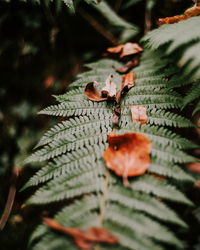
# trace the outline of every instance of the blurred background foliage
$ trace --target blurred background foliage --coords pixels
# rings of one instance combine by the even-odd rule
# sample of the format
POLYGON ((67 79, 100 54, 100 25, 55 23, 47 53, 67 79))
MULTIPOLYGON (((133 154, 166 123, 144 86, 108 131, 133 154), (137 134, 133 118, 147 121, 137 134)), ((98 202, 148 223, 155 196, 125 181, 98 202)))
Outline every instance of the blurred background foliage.
MULTIPOLYGON (((0 104, 0 128, 1 132, 0 149, 0 179, 1 185, 0 214, 3 213, 11 183, 13 169, 21 167, 21 173, 17 184, 19 189, 31 175, 39 165, 22 167, 22 163, 45 130, 52 125, 53 121, 43 116, 36 116, 37 112, 42 108, 54 102, 52 94, 62 94, 66 89, 68 85, 83 68, 83 64, 96 59, 103 54, 106 48, 115 44, 129 40, 138 41, 145 32, 145 19, 146 13, 151 13, 152 27, 156 27, 156 20, 160 17, 170 16, 181 12, 191 5, 191 0, 146 0, 112 0, 104 1, 97 5, 94 0, 83 0, 65 1, 59 0, 49 1, 45 0, 25 1, 16 0, 6 1, 0 0, 0 104)), ((35 218, 36 211, 31 208, 23 207, 23 203, 29 194, 18 193, 16 199, 12 213, 4 230, 0 235, 1 249, 5 250, 12 249, 20 250, 27 249, 27 243, 29 235, 40 218, 35 218)), ((41 213, 41 217, 45 212, 45 207, 40 208, 41 213)))

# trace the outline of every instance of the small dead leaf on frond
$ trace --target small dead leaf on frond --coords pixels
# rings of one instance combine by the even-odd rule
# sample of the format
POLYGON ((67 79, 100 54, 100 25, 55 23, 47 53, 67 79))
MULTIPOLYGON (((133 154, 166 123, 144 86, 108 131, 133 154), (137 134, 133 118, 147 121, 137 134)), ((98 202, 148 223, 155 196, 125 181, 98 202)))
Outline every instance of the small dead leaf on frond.
POLYGON ((97 87, 93 86, 96 84, 97 86, 99 83, 95 81, 94 82, 90 82, 86 85, 85 90, 84 92, 88 99, 92 101, 99 102, 109 100, 114 100, 116 95, 116 85, 114 81, 113 83, 113 76, 111 75, 109 75, 105 81, 105 88, 104 86, 100 92, 97 88, 97 87))
POLYGON ((128 73, 122 77, 122 83, 120 91, 119 89, 116 95, 116 103, 119 104, 120 104, 122 96, 126 93, 134 86, 135 80, 134 76, 134 72, 130 72, 128 73))
POLYGON ((139 122, 141 126, 142 125, 147 124, 148 120, 147 112, 146 107, 138 105, 135 105, 130 107, 131 111, 132 119, 133 122, 139 122))
POLYGON ((92 101, 99 102, 107 100, 107 97, 102 97, 101 94, 95 86, 94 87, 95 83, 97 86, 98 84, 95 80, 94 82, 90 82, 86 85, 85 90, 84 92, 88 99, 92 101))
POLYGON ((113 75, 109 75, 111 76, 108 76, 105 82, 105 87, 102 88, 101 92, 102 96, 105 96, 112 99, 115 98, 117 90, 116 92, 116 85, 113 81, 113 75))
POLYGON ((108 148, 104 151, 104 155, 103 155, 107 168, 112 170, 119 176, 123 176, 123 183, 126 188, 129 184, 128 177, 133 176, 138 176, 144 174, 148 169, 150 165, 150 160, 151 142, 147 137, 142 134, 138 133, 133 133, 117 134, 111 133, 113 134, 108 135, 108 144, 109 144, 108 148))
POLYGON ((98 82, 94 81, 87 84, 84 92, 88 99, 95 102, 107 101, 108 100, 115 101, 114 113, 113 114, 112 119, 112 123, 116 126, 118 126, 121 114, 121 109, 120 105, 122 96, 130 90, 134 85, 135 80, 134 77, 134 72, 130 72, 128 73, 122 77, 122 82, 121 89, 117 91, 117 88, 115 83, 113 80, 113 76, 111 75, 108 76, 105 82, 105 86, 102 88, 101 92, 93 85, 98 85, 98 82))
POLYGON ((136 43, 132 43, 128 42, 130 43, 126 43, 122 45, 120 45, 113 47, 107 49, 107 52, 115 54, 119 54, 120 59, 121 58, 131 55, 137 54, 143 51, 143 49, 136 43))
POLYGON ((122 77, 122 85, 121 87, 122 89, 127 88, 128 90, 134 86, 135 79, 134 76, 134 72, 130 72, 128 73, 122 77))
POLYGON ((64 227, 57 222, 56 220, 49 218, 44 218, 43 220, 49 227, 53 229, 64 233, 70 236, 74 239, 76 245, 82 250, 89 250, 93 249, 94 245, 97 243, 117 244, 119 242, 118 238, 117 238, 110 233, 106 228, 94 227, 89 228, 87 231, 83 231, 82 229, 78 228, 70 228, 64 227))
POLYGON ((190 18, 196 16, 200 15, 200 5, 198 2, 198 4, 186 10, 183 15, 179 15, 171 17, 161 18, 158 20, 158 25, 169 24, 171 24, 179 22, 190 18))

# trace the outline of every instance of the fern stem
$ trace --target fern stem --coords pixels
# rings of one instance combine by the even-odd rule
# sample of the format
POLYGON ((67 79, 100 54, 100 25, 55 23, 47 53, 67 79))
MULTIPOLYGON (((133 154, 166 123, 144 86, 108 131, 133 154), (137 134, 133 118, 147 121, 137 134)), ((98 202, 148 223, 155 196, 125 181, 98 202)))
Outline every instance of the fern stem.
POLYGON ((0 219, 0 230, 3 230, 8 220, 10 214, 12 210, 15 198, 16 193, 16 189, 17 181, 19 174, 20 170, 16 168, 15 170, 14 168, 11 178, 11 184, 9 190, 7 201, 5 206, 4 211, 1 218, 0 219))
POLYGON ((89 22, 89 24, 105 38, 111 43, 111 44, 116 45, 118 41, 117 40, 110 31, 106 30, 103 26, 96 21, 95 18, 94 18, 86 12, 83 9, 79 8, 79 12, 82 17, 89 22))

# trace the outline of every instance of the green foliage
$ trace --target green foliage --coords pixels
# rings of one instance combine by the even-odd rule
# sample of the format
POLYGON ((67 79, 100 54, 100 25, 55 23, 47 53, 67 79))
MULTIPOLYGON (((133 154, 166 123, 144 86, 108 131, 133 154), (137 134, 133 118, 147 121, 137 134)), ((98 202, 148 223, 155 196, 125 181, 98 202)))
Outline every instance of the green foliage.
POLYGON ((149 47, 153 49, 157 49, 162 46, 166 45, 166 49, 162 52, 164 52, 166 56, 174 55, 176 52, 178 56, 178 65, 184 68, 185 73, 191 75, 192 78, 199 78, 200 74, 199 65, 200 63, 197 51, 199 51, 200 41, 199 27, 200 23, 200 17, 193 17, 189 19, 172 25, 169 24, 163 25, 158 29, 156 29, 149 33, 142 39, 146 44, 149 47))
MULTIPOLYGON (((136 132, 144 134, 151 140, 153 148, 151 154, 151 167, 144 176, 129 178, 130 186, 126 189, 122 183, 122 179, 106 169, 102 156, 103 152, 107 146, 107 136, 112 130, 111 120, 113 109, 112 103, 103 102, 97 103, 88 100, 84 94, 85 85, 90 81, 99 81, 99 87, 104 85, 105 80, 109 74, 114 74, 114 79, 119 88, 121 81, 121 76, 115 70, 120 64, 110 59, 106 59, 87 65, 91 70, 80 74, 75 82, 71 84, 68 92, 56 97, 59 104, 50 106, 39 113, 43 114, 66 117, 67 119, 59 123, 45 133, 37 145, 36 150, 27 160, 27 162, 35 162, 46 161, 45 166, 34 175, 27 183, 24 188, 44 183, 26 203, 31 204, 47 204, 65 200, 71 202, 54 217, 61 225, 68 227, 80 227, 84 229, 93 226, 103 226, 110 230, 120 241, 119 246, 110 247, 106 246, 99 249, 167 249, 172 245, 177 249, 183 249, 185 244, 169 229, 169 225, 174 224, 186 231, 187 225, 169 205, 168 201, 189 206, 193 205, 181 189, 179 183, 188 183, 193 182, 193 177, 182 168, 183 164, 196 160, 184 150, 195 148, 195 144, 173 131, 173 128, 186 128, 193 127, 192 123, 179 113, 183 105, 183 99, 177 91, 168 88, 168 78, 174 70, 167 68, 168 60, 162 60, 160 52, 153 52, 147 50, 142 57, 139 66, 134 69, 136 80, 135 85, 122 100, 122 115, 117 133, 136 132), (140 126, 131 122, 130 105, 144 105, 147 109, 149 120, 147 125, 140 126), (156 178, 155 174, 168 178, 161 180, 156 178)), ((38 250, 45 248, 47 242, 52 241, 47 250, 58 249, 76 249, 72 240, 68 237, 49 229, 44 224, 37 228, 30 241, 31 249, 38 250)))
MULTIPOLYGON (((164 55, 168 56, 172 56, 180 69, 175 77, 170 79, 169 84, 173 87, 181 87, 185 85, 190 85, 189 91, 185 93, 184 101, 183 106, 191 105, 193 101, 199 99, 200 86, 199 82, 200 74, 199 64, 200 64, 198 53, 200 46, 200 36, 198 28, 200 24, 200 17, 196 16, 182 22, 173 24, 167 24, 163 25, 159 28, 154 30, 146 35, 142 40, 145 44, 145 46, 154 50, 160 48, 162 49, 164 55)), ((199 102, 197 102, 193 113, 196 113, 199 109, 199 102)))
POLYGON ((128 40, 134 36, 138 33, 138 28, 134 25, 126 21, 116 14, 105 1, 101 1, 98 5, 93 5, 108 21, 110 24, 116 27, 120 28, 121 32, 119 39, 120 42, 124 42, 128 40))
POLYGON ((136 4, 144 0, 130 0, 126 2, 124 6, 124 8, 128 8, 131 7, 131 6, 136 4))

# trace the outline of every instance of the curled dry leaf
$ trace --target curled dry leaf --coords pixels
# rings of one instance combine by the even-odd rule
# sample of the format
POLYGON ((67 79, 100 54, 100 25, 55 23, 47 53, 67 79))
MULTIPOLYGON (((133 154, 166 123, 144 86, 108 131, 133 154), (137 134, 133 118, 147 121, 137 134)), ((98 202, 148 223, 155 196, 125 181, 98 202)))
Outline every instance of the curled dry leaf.
POLYGON ((119 104, 120 104, 121 99, 124 94, 129 91, 129 89, 133 87, 134 85, 135 80, 134 79, 134 72, 130 72, 128 73, 122 77, 122 82, 121 89, 117 92, 116 97, 116 103, 119 104))
POLYGON ((194 16, 200 15, 200 4, 198 3, 197 5, 193 6, 193 7, 186 10, 183 15, 179 15, 171 17, 161 18, 158 20, 158 24, 160 25, 165 24, 171 24, 179 22, 183 20, 189 19, 190 18, 194 16))
POLYGON ((137 105, 132 106, 130 107, 131 109, 132 121, 135 122, 140 122, 141 125, 146 124, 148 121, 147 111, 145 107, 137 105))
POLYGON ((53 229, 64 233, 72 237, 73 237, 74 240, 77 246, 82 250, 88 250, 92 249, 92 248, 95 243, 99 243, 101 242, 110 244, 114 244, 118 243, 118 238, 114 237, 107 229, 103 228, 95 227, 91 227, 88 231, 84 231, 79 228, 68 228, 64 227, 58 223, 58 222, 53 219, 48 218, 44 218, 43 220, 49 227, 53 229))
POLYGON ((143 49, 136 43, 126 43, 123 48, 122 53, 120 55, 121 58, 126 56, 139 53, 143 51, 143 49))
POLYGON ((101 93, 102 95, 112 99, 115 98, 116 94, 116 85, 113 81, 113 75, 109 75, 111 76, 108 76, 105 82, 105 87, 103 88, 102 89, 101 93))
POLYGON ((108 76, 105 82, 105 87, 102 88, 101 93, 94 85, 94 84, 98 85, 98 82, 94 81, 95 82, 90 82, 86 85, 85 90, 84 92, 88 99, 92 101, 99 102, 104 101, 110 99, 115 99, 116 93, 116 85, 113 81, 113 76, 111 75, 109 76, 108 76))
POLYGON ((94 82, 90 82, 86 85, 85 90, 84 92, 88 99, 92 101, 99 102, 107 100, 107 97, 102 97, 100 92, 98 90, 94 85, 94 84, 98 84, 95 80, 94 82))
POLYGON ((128 90, 134 86, 135 79, 134 78, 134 72, 130 72, 128 73, 122 77, 122 85, 121 87, 122 89, 127 88, 128 90))
POLYGON ((124 186, 129 186, 128 179, 129 176, 138 176, 144 174, 148 169, 150 165, 150 160, 151 142, 147 137, 142 134, 138 133, 126 133, 124 134, 112 134, 108 135, 108 139, 109 147, 105 150, 103 155, 107 168, 112 170, 118 175, 123 177, 124 186))
POLYGON ((123 57, 139 53, 143 51, 143 49, 136 43, 132 43, 128 42, 130 43, 125 43, 124 45, 120 45, 113 47, 107 49, 107 52, 117 54, 121 53, 119 54, 120 58, 124 58, 123 57))

